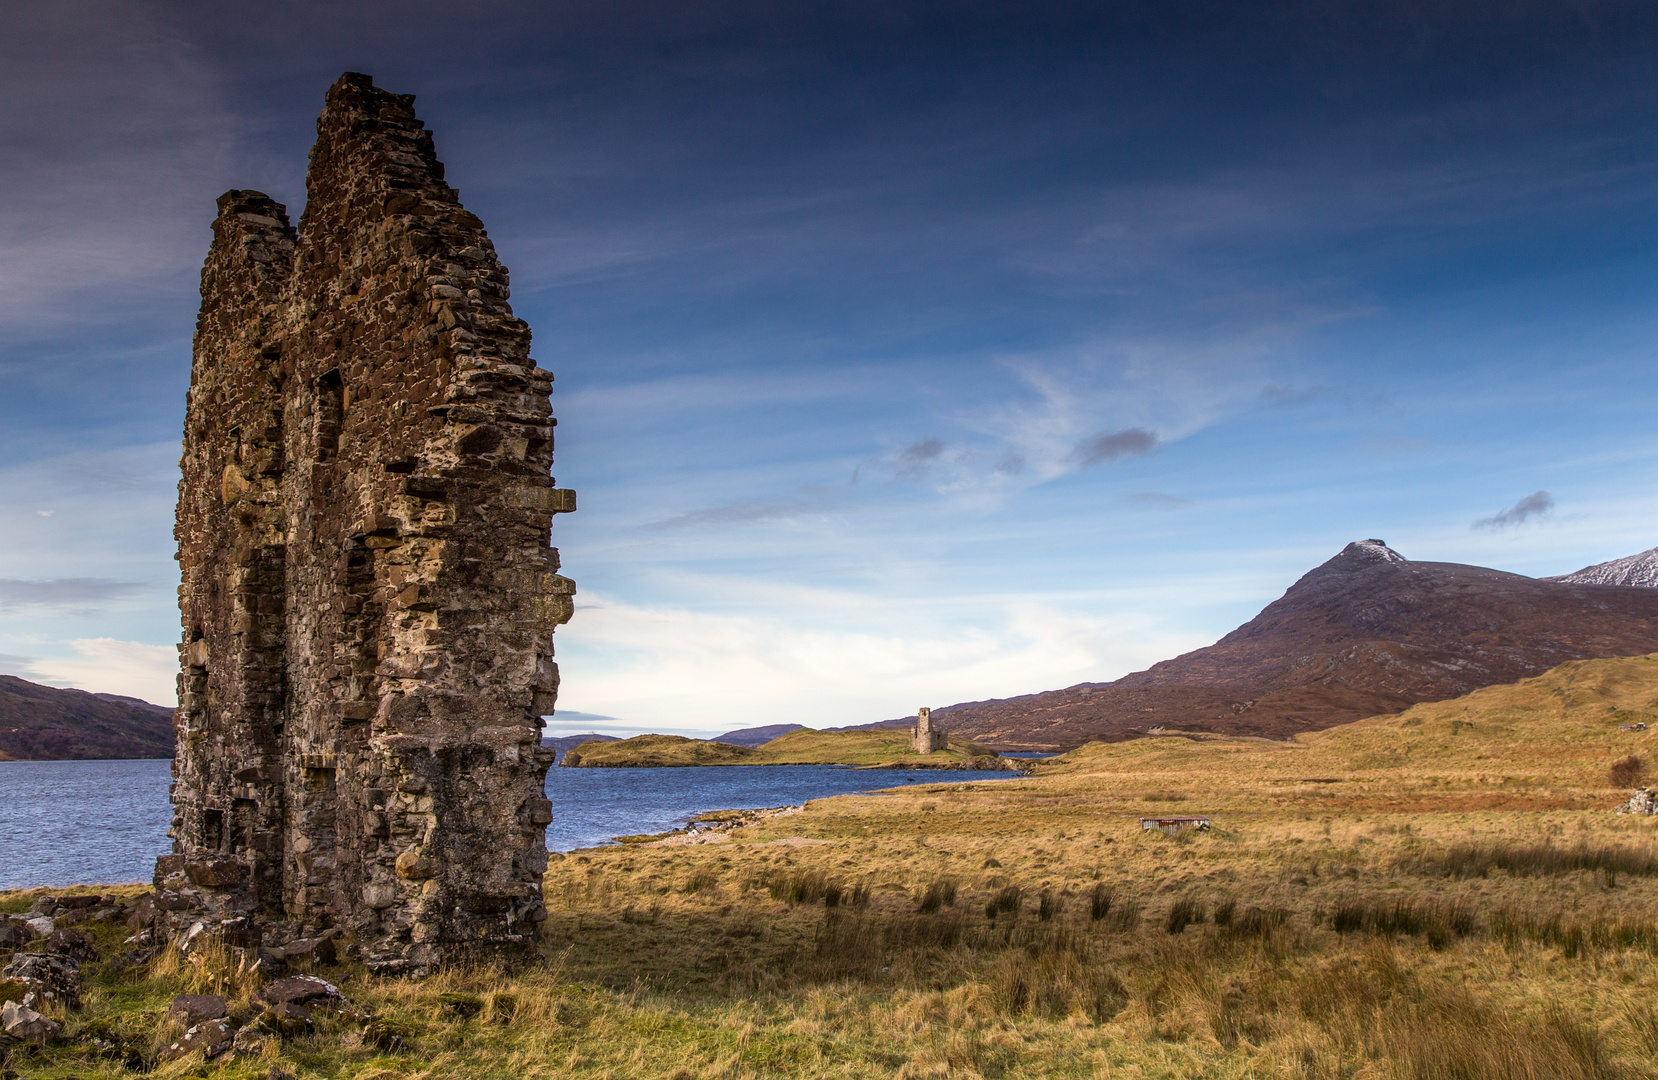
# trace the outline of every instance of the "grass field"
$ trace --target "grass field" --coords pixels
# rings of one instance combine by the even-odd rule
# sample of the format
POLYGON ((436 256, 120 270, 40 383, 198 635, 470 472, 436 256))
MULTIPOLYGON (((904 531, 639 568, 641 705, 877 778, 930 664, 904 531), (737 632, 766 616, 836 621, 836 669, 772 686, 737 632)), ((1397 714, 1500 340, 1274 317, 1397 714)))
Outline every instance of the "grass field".
POLYGON ((952 737, 949 748, 926 755, 912 753, 907 730, 885 729, 870 731, 826 732, 800 728, 754 748, 669 735, 645 735, 609 742, 594 741, 578 745, 564 758, 564 764, 587 767, 834 764, 867 767, 890 766, 914 768, 965 767, 976 760, 991 768, 997 752, 968 740, 952 737))
MULTIPOLYGON (((329 971, 354 1001, 401 1026, 405 1045, 385 1051, 363 1042, 354 1023, 323 1021, 317 1034, 270 1046, 263 1060, 162 1065, 154 1076, 263 1077, 273 1064, 299 1077, 1091 1077, 1611 1078, 1653 1076, 1658 1041, 1658 820, 1615 815, 1658 733, 1618 730, 1639 721, 1658 727, 1658 657, 1568 664, 1538 679, 1282 742, 1171 737, 1085 747, 1016 780, 908 787, 891 795, 832 798, 706 844, 614 847, 568 854, 548 869, 544 967, 524 972, 455 971, 418 983, 373 979, 350 964, 329 971), (1212 817, 1214 830, 1171 837, 1139 829, 1140 815, 1199 812, 1212 817), (472 995, 480 1012, 466 1019, 443 995, 472 995)), ((154 1047, 171 1037, 159 1017, 175 992, 219 987, 245 1003, 252 986, 220 957, 190 965, 173 954, 129 976, 93 976, 82 1013, 65 1015, 70 1038, 46 1057, 12 1062, 27 1076, 118 1076, 117 1066, 76 1050, 90 1026, 154 1047)), ((0 895, 5 910, 26 907, 29 894, 0 895)))

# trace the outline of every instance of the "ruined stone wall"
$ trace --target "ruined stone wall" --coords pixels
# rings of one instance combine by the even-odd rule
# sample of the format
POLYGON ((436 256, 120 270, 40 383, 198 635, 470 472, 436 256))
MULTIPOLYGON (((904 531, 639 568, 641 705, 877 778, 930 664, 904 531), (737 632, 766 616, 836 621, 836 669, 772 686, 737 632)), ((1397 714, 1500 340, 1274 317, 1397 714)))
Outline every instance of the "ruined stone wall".
POLYGON ((551 375, 529 360, 530 329, 510 311, 507 275, 478 219, 462 208, 407 97, 376 90, 366 76, 346 74, 329 92, 311 157, 307 204, 296 235, 275 203, 251 191, 225 195, 204 275, 179 507, 185 637, 175 801, 176 855, 158 866, 158 880, 192 912, 262 911, 265 917, 350 929, 375 968, 394 971, 530 949, 543 909, 539 893, 550 810, 542 789, 551 754, 539 749, 540 716, 551 712, 558 684, 550 633, 570 616, 573 592, 548 541, 551 515, 574 508, 573 494, 552 486, 551 375))
POLYGON ((944 750, 949 746, 946 732, 941 728, 935 727, 932 721, 929 707, 923 706, 918 709, 917 719, 910 729, 910 737, 912 752, 920 754, 929 754, 935 751, 944 750))

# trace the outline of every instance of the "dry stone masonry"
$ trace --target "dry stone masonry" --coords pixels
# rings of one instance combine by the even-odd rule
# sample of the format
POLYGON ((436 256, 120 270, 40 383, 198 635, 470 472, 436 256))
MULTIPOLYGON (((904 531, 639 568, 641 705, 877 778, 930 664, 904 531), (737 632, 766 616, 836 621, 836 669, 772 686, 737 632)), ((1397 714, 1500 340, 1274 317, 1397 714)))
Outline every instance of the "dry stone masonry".
POLYGON ((918 708, 917 719, 910 729, 910 736, 912 752, 924 755, 949 748, 947 733, 941 728, 935 727, 932 722, 929 707, 918 708))
POLYGON ((479 220, 460 205, 408 96, 382 92, 364 75, 346 74, 328 91, 308 169, 306 210, 295 230, 281 205, 259 192, 234 190, 219 198, 194 347, 177 518, 183 627, 171 854, 158 860, 155 881, 166 930, 212 929, 245 946, 267 938, 349 933, 372 969, 413 973, 451 962, 528 955, 545 912, 540 893, 550 809, 542 784, 553 753, 540 747, 540 717, 552 711, 559 681, 550 635, 571 616, 574 590, 548 540, 552 515, 574 509, 574 492, 554 488, 550 374, 529 359, 530 329, 508 306, 508 276, 479 220))

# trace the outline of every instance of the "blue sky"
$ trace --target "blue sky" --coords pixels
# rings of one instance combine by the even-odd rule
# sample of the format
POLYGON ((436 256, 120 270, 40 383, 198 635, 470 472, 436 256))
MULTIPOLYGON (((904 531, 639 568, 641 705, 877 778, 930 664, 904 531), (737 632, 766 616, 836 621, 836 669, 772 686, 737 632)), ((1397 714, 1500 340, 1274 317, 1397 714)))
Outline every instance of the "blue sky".
POLYGON ((1379 536, 1407 556, 1553 574, 1658 545, 1658 64, 1658 10, 1643 4, 1049 4, 599 4, 22 3, 0 52, 0 672, 170 703, 176 612, 171 516, 199 268, 219 192, 251 186, 301 210, 305 159, 324 88, 348 68, 413 94, 466 205, 484 219, 513 277, 513 301, 556 379, 558 483, 579 489, 581 509, 554 529, 579 606, 557 638, 564 708, 548 730, 715 732, 760 723, 847 724, 1116 676, 1217 639, 1351 539, 1379 536))

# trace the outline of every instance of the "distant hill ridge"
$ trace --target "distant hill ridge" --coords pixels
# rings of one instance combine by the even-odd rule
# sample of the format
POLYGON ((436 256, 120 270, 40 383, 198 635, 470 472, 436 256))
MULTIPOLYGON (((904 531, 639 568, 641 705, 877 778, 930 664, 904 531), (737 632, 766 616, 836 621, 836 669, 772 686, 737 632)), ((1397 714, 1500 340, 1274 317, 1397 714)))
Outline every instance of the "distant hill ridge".
POLYGON ((1008 699, 963 703, 933 710, 933 717, 950 730, 1002 749, 1063 749, 1091 739, 1123 739, 1167 729, 1277 738, 1458 696, 1481 687, 1518 681, 1569 660, 1640 655, 1658 651, 1658 589, 1621 583, 1636 575, 1605 569, 1646 558, 1651 552, 1556 579, 1538 579, 1463 564, 1409 561, 1378 539, 1355 542, 1296 582, 1284 596, 1216 643, 1108 683, 1091 683, 1008 699), (1583 574, 1622 575, 1618 584, 1574 580, 1583 574))
POLYGON ((712 741, 733 745, 755 748, 791 732, 804 729, 805 725, 790 723, 768 725, 734 730, 718 736, 713 737, 712 741))
POLYGON ((42 760, 135 758, 172 758, 174 741, 171 709, 128 697, 44 686, 11 676, 0 676, 0 760, 42 760))
MULTIPOLYGON (((1551 578, 1537 579, 1462 564, 1409 561, 1378 539, 1356 541, 1297 581, 1281 598, 1218 642, 1108 683, 1090 683, 1008 699, 962 703, 932 710, 942 727, 1005 751, 1066 749, 1092 739, 1118 740, 1168 729, 1280 738, 1532 676, 1568 660, 1658 653, 1658 548, 1551 578)), ((0 676, 0 760, 172 757, 172 710, 134 698, 41 686, 13 676, 0 676)), ((717 742, 755 747, 800 726, 783 724, 727 732, 717 742)), ((583 741, 615 738, 594 734, 545 740, 563 751, 583 741)), ((866 730, 908 726, 908 717, 828 731, 866 730)))

